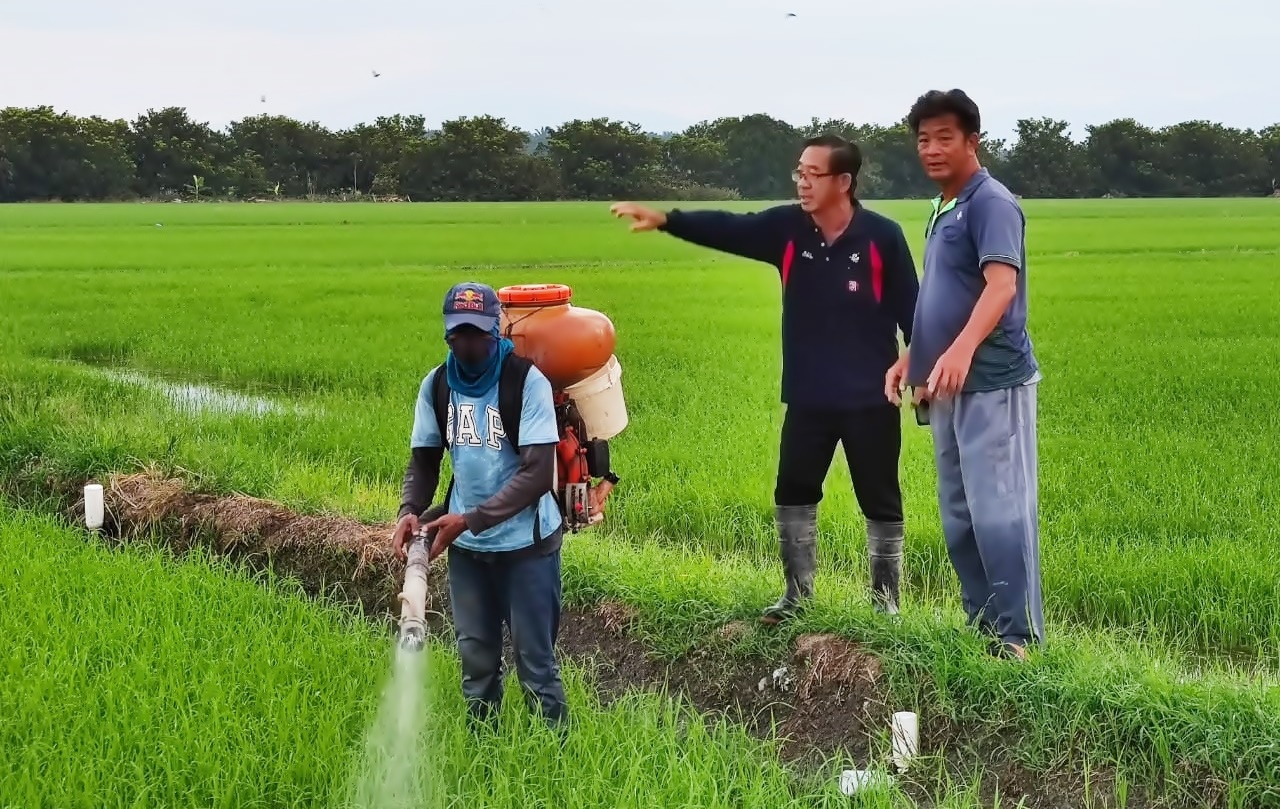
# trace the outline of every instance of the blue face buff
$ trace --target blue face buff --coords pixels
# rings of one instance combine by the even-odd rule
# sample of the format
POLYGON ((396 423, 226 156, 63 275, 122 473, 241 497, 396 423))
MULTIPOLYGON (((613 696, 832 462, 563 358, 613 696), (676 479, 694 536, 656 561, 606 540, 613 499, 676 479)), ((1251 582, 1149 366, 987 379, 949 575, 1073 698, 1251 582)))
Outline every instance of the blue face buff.
POLYGON ((482 396, 496 386, 505 358, 514 350, 514 345, 510 339, 500 337, 498 326, 495 322, 490 334, 492 339, 486 340, 488 348, 486 358, 482 363, 462 362, 451 349, 446 361, 447 380, 450 388, 464 395, 475 397, 482 396))

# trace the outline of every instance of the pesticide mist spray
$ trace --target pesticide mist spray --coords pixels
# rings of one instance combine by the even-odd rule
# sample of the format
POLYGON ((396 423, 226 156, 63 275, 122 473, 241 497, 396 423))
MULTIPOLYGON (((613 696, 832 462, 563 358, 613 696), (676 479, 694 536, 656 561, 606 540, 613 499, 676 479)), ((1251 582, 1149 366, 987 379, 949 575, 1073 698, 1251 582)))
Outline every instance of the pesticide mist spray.
POLYGON ((426 761, 421 744, 426 715, 422 682, 427 669, 427 655, 425 651, 412 651, 398 647, 391 677, 384 688, 378 715, 366 735, 364 755, 347 804, 354 809, 396 809, 421 806, 424 798, 425 772, 426 761))
POLYGON ((400 595, 402 614, 392 673, 384 688, 377 716, 366 737, 364 755, 347 804, 354 809, 396 809, 421 806, 425 797, 427 759, 423 736, 426 719, 424 681, 428 671, 428 651, 425 647, 426 575, 428 552, 423 537, 416 537, 409 549, 404 591, 400 595))

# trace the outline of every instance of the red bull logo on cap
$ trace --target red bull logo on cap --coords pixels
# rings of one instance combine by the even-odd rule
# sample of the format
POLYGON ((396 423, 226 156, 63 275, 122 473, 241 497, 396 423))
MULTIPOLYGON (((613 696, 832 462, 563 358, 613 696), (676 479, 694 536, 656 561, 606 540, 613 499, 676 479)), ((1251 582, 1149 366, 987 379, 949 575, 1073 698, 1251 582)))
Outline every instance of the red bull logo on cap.
POLYGON ((466 310, 483 312, 485 307, 483 295, 474 290, 468 289, 461 291, 455 295, 454 302, 454 310, 466 310))

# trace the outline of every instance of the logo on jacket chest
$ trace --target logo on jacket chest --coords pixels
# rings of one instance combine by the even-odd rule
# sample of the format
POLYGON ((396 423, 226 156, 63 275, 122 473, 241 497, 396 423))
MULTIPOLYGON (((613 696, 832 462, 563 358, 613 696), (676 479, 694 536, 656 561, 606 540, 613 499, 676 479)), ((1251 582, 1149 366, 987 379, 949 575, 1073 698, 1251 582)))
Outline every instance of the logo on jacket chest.
MULTIPOLYGON (((859 252, 850 253, 850 262, 853 264, 857 264, 860 262, 861 256, 859 252)), ((814 255, 810 250, 805 250, 800 253, 802 258, 812 260, 816 257, 814 255)))
MULTIPOLYGON (((845 253, 848 248, 831 250, 824 252, 811 248, 800 251, 799 257, 806 261, 805 268, 801 275, 808 278, 808 283, 828 290, 828 294, 840 295, 836 290, 844 289, 847 293, 854 294, 860 293, 866 285, 862 270, 863 249, 845 253)), ((871 264, 875 264, 874 251, 871 264)))

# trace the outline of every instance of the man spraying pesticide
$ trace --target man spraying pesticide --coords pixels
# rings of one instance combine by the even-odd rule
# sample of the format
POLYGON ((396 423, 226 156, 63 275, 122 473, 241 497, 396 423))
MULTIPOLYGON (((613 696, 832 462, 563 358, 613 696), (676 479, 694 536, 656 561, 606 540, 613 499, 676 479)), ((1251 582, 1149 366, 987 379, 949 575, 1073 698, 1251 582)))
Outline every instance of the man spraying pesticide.
MULTIPOLYGON (((555 343, 547 339, 523 346, 537 361, 518 353, 515 338, 527 337, 504 320, 505 311, 499 294, 484 284, 462 282, 447 292, 443 310, 448 357, 424 378, 418 394, 411 437, 411 458, 404 478, 401 509, 392 542, 397 557, 408 560, 401 627, 401 648, 421 648, 425 627, 426 570, 430 562, 448 550, 448 584, 462 673, 462 688, 472 720, 494 718, 501 703, 503 624, 511 630, 520 681, 530 702, 552 726, 562 726, 568 717, 568 707, 554 648, 561 614, 561 549, 564 531, 593 523, 615 477, 607 468, 607 436, 593 440, 570 393, 556 387, 541 367, 553 368, 569 352, 562 350, 543 357, 539 350, 555 343), (445 448, 449 451, 453 475, 442 503, 423 513, 437 487, 445 448), (603 491, 590 485, 592 471, 607 481, 603 491)), ((510 300, 531 288, 504 288, 510 300)), ((582 396, 585 411, 591 413, 591 396, 582 396)), ((622 426, 614 408, 613 433, 622 426)))

